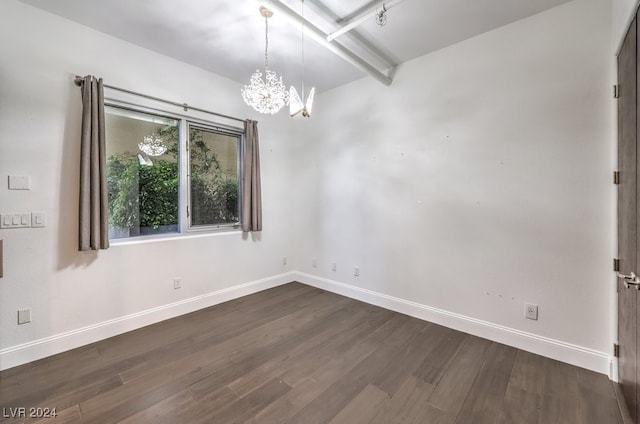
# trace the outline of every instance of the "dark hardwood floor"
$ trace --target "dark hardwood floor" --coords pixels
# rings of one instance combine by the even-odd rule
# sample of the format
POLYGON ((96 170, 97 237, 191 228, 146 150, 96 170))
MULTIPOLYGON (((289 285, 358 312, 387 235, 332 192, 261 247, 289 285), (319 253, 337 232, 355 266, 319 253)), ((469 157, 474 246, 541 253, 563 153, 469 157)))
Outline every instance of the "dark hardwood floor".
POLYGON ((623 423, 612 383, 605 376, 300 284, 292 283, 157 324, 0 373, 0 404, 3 423, 25 422, 56 423, 303 423, 378 423, 382 424, 403 423, 583 423, 606 424, 623 423), (55 408, 59 417, 27 420, 6 417, 24 407, 28 416, 30 407, 55 408))

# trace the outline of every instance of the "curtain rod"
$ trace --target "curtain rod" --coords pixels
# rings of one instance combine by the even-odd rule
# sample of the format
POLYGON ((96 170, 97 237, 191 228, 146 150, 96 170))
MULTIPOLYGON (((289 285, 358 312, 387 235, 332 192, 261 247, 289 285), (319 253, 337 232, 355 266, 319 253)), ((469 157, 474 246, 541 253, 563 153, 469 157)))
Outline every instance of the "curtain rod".
MULTIPOLYGON (((105 87, 114 90, 133 95, 138 96, 171 105, 175 106, 182 107, 184 111, 192 110, 217 116, 241 122, 245 122, 245 120, 231 116, 226 115, 204 109, 190 106, 186 103, 180 103, 163 99, 145 94, 105 84, 102 85, 105 87)), ((74 82, 78 87, 84 82, 84 77, 76 75, 74 81, 74 82)))

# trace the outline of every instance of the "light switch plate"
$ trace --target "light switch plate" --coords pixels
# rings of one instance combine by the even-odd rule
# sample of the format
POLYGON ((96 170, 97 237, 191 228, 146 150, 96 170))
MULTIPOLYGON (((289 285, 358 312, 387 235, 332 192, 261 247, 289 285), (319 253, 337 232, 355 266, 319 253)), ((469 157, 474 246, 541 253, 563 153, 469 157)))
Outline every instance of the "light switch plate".
POLYGON ((12 227, 12 223, 13 215, 11 214, 4 214, 0 215, 0 228, 8 228, 12 227))
POLYGON ((32 212, 31 215, 31 227, 36 228, 45 227, 46 225, 46 213, 44 212, 32 212))
POLYGON ((9 180, 8 184, 10 190, 30 190, 30 176, 9 176, 9 180))
POLYGON ((25 324, 31 322, 31 309, 25 309, 21 310, 18 310, 18 325, 25 324))
POLYGON ((13 228, 27 228, 31 226, 31 218, 30 213, 11 213, 9 214, 0 214, 0 228, 4 229, 13 228))

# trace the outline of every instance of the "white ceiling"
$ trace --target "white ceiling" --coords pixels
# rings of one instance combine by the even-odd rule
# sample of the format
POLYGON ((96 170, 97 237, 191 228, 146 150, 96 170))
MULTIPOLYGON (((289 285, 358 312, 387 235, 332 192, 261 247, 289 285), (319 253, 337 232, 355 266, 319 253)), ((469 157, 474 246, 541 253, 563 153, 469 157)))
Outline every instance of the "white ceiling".
MULTIPOLYGON (((248 83, 249 75, 264 64, 264 20, 257 11, 262 2, 255 0, 19 0, 26 3, 119 38, 243 83, 248 83)), ((564 3, 569 0, 406 0, 387 11, 387 25, 377 26, 373 18, 337 40, 382 71, 393 66, 463 40, 564 3)), ((285 84, 301 85, 301 28, 277 12, 269 21, 269 67, 283 76, 285 84)), ((305 86, 314 85, 320 92, 368 75, 308 37, 305 42, 305 86)), ((382 0, 305 0, 305 17, 326 33, 334 32, 346 20, 382 5, 382 0)), ((298 13, 302 4, 300 0, 280 0, 298 13)))

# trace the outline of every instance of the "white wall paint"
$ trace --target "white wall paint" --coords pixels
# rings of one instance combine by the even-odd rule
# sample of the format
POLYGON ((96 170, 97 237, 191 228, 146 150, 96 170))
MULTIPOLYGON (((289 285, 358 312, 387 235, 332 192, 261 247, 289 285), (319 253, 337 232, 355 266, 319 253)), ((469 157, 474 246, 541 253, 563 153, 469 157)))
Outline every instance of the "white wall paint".
POLYGON ((0 280, 0 351, 47 337, 286 272, 280 261, 291 245, 289 215, 291 176, 288 172, 290 160, 286 141, 280 135, 285 116, 266 119, 250 112, 241 100, 239 84, 11 0, 3 1, 0 17, 0 135, 0 212, 45 211, 48 216, 48 227, 41 229, 0 230, 0 238, 4 239, 5 277, 0 280), (77 252, 77 207, 80 116, 80 89, 73 84, 73 75, 90 73, 103 77, 106 83, 244 118, 249 117, 260 120, 264 210, 264 230, 258 240, 246 239, 238 232, 176 240, 114 246, 97 254, 77 252), (8 191, 7 175, 31 175, 31 191, 8 191), (33 310, 31 324, 16 326, 16 310, 29 307, 33 310), (182 289, 174 291, 171 279, 176 276, 182 277, 182 289))
POLYGON ((620 46, 625 34, 632 19, 638 4, 638 0, 612 0, 612 40, 614 51, 617 51, 620 46))
POLYGON ((578 0, 401 65, 390 88, 385 88, 368 78, 320 95, 314 108, 313 135, 302 141, 298 154, 296 211, 298 232, 310 235, 298 241, 299 270, 324 278, 589 349, 606 354, 610 351, 612 290, 611 260, 614 187, 611 183, 612 143, 611 84, 610 3, 598 0, 578 0), (539 321, 523 319, 523 302, 539 304, 539 321), (360 266, 360 277, 351 276, 354 265, 360 266), (330 271, 330 262, 338 262, 338 272, 330 271), (312 257, 318 258, 318 268, 311 268, 312 257))
POLYGON ((0 176, 31 174, 33 189, 27 192, 9 191, 0 183, 0 212, 46 210, 50 221, 46 229, 0 230, 5 242, 5 278, 0 281, 0 370, 3 349, 14 364, 47 353, 38 340, 58 351, 68 346, 55 335, 86 343, 92 337, 75 334, 104 328, 124 332, 128 317, 142 314, 139 324, 185 310, 180 301, 199 306, 250 290, 284 282, 288 277, 311 275, 309 283, 335 281, 348 293, 369 293, 372 302, 391 298, 390 307, 408 300, 415 309, 448 316, 503 332, 554 340, 593 357, 606 357, 613 337, 611 261, 615 226, 611 172, 614 155, 611 89, 611 13, 609 1, 578 0, 402 65, 389 89, 367 78, 320 95, 311 120, 289 120, 285 114, 274 117, 252 116, 238 98, 238 84, 18 3, 6 0, 0 18, 0 134, 0 176), (265 229, 259 241, 243 240, 239 233, 121 245, 96 255, 76 252, 79 89, 70 83, 75 74, 99 74, 109 83, 233 115, 260 119, 265 229), (521 318, 524 300, 540 304, 540 321, 534 322, 521 318), (15 312, 19 308, 32 307, 34 323, 17 327, 15 312), (183 288, 175 292, 170 285, 173 276, 183 277, 183 288), (279 265, 283 255, 289 255, 289 268, 279 265), (354 265, 360 266, 360 278, 351 276, 354 265), (338 262, 338 272, 330 271, 330 262, 338 262), (311 257, 318 258, 318 268, 311 268, 311 257), (294 269, 304 273, 281 274, 294 269))

